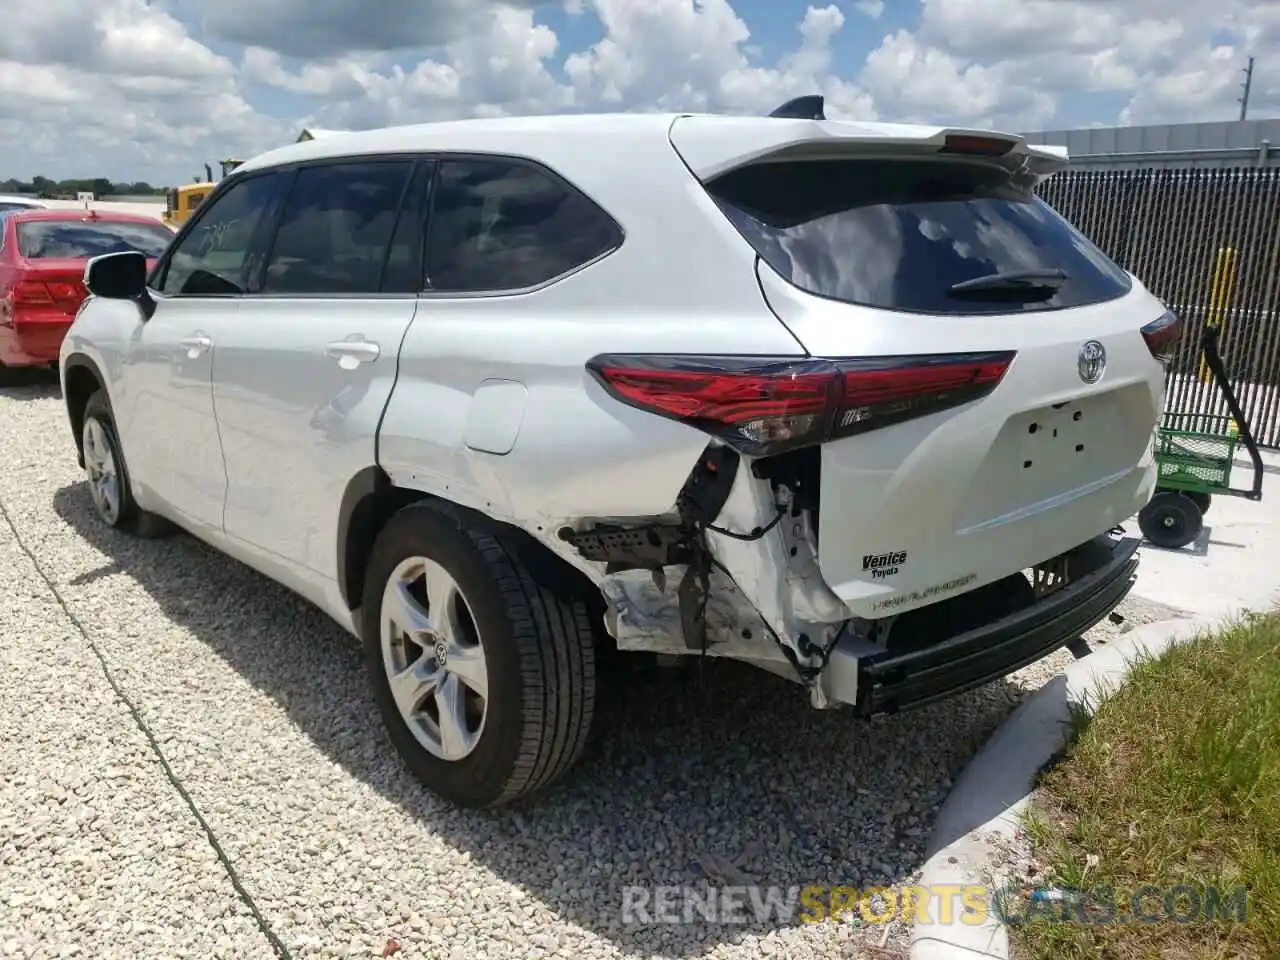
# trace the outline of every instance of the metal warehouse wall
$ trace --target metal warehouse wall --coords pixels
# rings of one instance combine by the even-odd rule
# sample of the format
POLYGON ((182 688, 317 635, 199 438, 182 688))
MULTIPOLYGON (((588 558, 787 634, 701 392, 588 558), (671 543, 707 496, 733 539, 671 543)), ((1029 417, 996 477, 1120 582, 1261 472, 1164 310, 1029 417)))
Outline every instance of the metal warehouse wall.
POLYGON ((1099 170, 1168 169, 1199 169, 1248 166, 1280 168, 1280 119, 1254 120, 1029 132, 1022 134, 1029 142, 1065 146, 1070 151, 1072 166, 1099 170))

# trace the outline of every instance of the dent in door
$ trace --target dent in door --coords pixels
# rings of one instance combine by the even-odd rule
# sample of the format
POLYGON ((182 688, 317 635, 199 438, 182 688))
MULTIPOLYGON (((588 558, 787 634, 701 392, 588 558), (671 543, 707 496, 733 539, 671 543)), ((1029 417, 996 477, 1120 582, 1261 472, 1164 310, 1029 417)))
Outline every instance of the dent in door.
POLYGON ((507 455, 515 447, 524 419, 528 396, 527 388, 519 380, 489 379, 481 383, 468 406, 464 437, 464 443, 470 450, 497 455, 507 455))

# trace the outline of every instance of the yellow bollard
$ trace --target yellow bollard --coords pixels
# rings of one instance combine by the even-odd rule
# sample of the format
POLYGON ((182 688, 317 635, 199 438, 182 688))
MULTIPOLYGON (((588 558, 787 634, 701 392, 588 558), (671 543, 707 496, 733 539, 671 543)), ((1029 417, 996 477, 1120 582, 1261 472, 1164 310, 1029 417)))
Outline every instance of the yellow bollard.
MULTIPOLYGON (((1234 290, 1236 275, 1237 252, 1234 248, 1224 247, 1218 250, 1211 281, 1210 300, 1206 322, 1207 326, 1220 327, 1234 290)), ((1199 378, 1203 383, 1210 384, 1212 376, 1202 353, 1199 369, 1199 378)))

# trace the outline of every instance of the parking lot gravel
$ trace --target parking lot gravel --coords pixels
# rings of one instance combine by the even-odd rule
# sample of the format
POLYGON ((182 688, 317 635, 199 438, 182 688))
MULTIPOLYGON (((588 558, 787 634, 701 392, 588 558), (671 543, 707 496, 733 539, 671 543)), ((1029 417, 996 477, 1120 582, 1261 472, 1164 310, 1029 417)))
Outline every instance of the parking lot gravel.
MULTIPOLYGON (((624 923, 623 888, 746 882, 768 885, 900 885, 914 882, 933 815, 965 761, 1019 701, 1070 662, 1064 651, 1001 682, 928 708, 869 723, 810 709, 796 686, 733 664, 709 663, 705 672, 640 672, 610 689, 590 756, 558 787, 520 808, 492 814, 453 810, 416 785, 402 768, 380 728, 353 641, 316 608, 187 536, 141 542, 102 528, 93 518, 54 380, 0 389, 0 669, 0 957, 379 957, 481 960, 485 958, 752 957, 820 958, 906 956, 907 928, 852 920, 811 924, 777 917, 736 923, 624 923)), ((1088 638, 1094 643, 1176 611, 1133 598, 1088 638)))

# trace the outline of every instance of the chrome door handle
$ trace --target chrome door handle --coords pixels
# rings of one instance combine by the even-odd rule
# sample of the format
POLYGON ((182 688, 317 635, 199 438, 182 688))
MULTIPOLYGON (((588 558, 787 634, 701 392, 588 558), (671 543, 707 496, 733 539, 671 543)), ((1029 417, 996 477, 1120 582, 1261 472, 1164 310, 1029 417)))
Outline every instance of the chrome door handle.
POLYGON ((202 334, 198 334, 179 340, 180 344, 186 351, 188 357, 194 359, 198 357, 212 346, 212 339, 202 334))
POLYGON ((338 359, 342 367, 350 369, 357 363, 373 361, 380 356, 380 346, 374 342, 363 340, 344 340, 329 343, 326 348, 327 355, 338 359))

